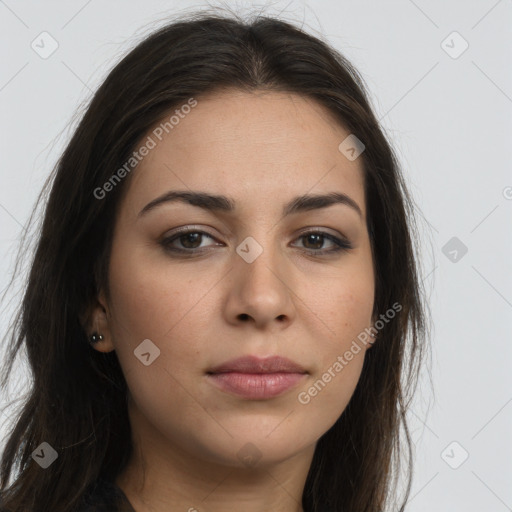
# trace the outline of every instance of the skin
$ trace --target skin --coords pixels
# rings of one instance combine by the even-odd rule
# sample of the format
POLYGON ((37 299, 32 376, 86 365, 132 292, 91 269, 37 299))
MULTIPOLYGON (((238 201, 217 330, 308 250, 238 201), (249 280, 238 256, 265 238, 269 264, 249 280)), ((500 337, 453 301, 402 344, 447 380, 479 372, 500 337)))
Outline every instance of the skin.
POLYGON ((360 376, 367 345, 306 405, 299 403, 297 394, 310 388, 348 349, 359 333, 371 325, 374 296, 374 269, 366 221, 362 159, 348 160, 337 147, 350 134, 320 104, 297 95, 278 92, 250 93, 230 90, 199 98, 197 106, 144 158, 130 177, 117 217, 109 269, 110 301, 100 292, 89 324, 105 338, 94 347, 104 353, 115 349, 129 388, 129 411, 135 449, 129 465, 116 481, 137 511, 168 512, 170 504, 174 510, 219 512, 232 509, 233 503, 246 512, 302 512, 301 496, 318 439, 334 424, 348 404, 360 376), (249 400, 226 393, 211 385, 205 371, 227 360, 249 354, 264 357, 277 354, 298 362, 309 372, 298 387, 269 400, 249 400), (169 190, 196 190, 233 197, 236 202, 235 212, 210 212, 183 202, 165 203, 138 216, 146 204, 169 190), (283 205, 300 194, 345 193, 359 205, 362 215, 342 204, 281 217, 283 205), (181 225, 209 233, 193 243, 185 237, 175 239, 172 245, 185 250, 205 250, 198 256, 188 258, 167 251, 159 242, 181 225), (310 241, 300 234, 314 228, 350 241, 354 248, 320 257, 315 252, 336 247, 328 238, 310 241), (147 338, 160 349, 160 356, 146 367, 133 352, 147 338), (250 235, 264 250, 252 263, 247 263, 235 250, 250 235), (250 442, 258 464, 251 466, 236 456, 250 442), (147 477, 142 479, 142 463, 147 477))

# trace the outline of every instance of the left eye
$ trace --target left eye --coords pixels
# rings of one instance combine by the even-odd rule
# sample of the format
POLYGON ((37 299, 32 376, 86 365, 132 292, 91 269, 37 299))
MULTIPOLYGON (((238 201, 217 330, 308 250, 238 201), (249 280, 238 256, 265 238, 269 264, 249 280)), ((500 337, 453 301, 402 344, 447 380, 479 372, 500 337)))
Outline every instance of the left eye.
MULTIPOLYGON (((303 243, 310 246, 305 248, 307 252, 313 253, 319 255, 338 252, 353 248, 348 240, 341 239, 328 233, 320 231, 309 231, 300 235, 296 240, 302 240, 303 243), (332 248, 327 250, 322 248, 326 239, 330 241, 332 248)), ((200 252, 204 252, 201 243, 204 237, 215 239, 210 235, 202 231, 194 230, 189 230, 178 233, 162 240, 161 243, 166 250, 171 252, 192 254, 200 252), (173 244, 178 241, 182 247, 177 247, 173 244)), ((222 245, 220 244, 210 244, 213 245, 222 245)))
POLYGON ((314 246, 315 247, 308 249, 318 254, 334 253, 343 250, 347 250, 352 248, 350 243, 335 236, 324 232, 318 231, 311 231, 303 234, 298 238, 306 241, 306 244, 314 246), (334 248, 326 250, 316 250, 319 249, 318 245, 322 246, 325 240, 329 240, 334 248))
POLYGON ((184 252, 192 252, 190 251, 185 251, 181 248, 177 248, 171 244, 175 241, 179 241, 185 249, 193 250, 199 247, 203 237, 207 237, 213 239, 211 235, 201 231, 183 231, 178 234, 170 237, 163 240, 162 243, 166 249, 184 252))

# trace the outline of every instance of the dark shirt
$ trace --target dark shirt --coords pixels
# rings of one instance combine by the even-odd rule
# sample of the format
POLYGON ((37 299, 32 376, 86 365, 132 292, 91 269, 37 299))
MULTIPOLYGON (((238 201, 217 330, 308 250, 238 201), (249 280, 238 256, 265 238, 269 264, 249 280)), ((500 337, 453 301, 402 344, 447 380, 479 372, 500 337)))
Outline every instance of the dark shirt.
POLYGON ((124 493, 115 483, 100 479, 89 490, 83 498, 83 502, 76 512, 136 512, 132 506, 124 493))

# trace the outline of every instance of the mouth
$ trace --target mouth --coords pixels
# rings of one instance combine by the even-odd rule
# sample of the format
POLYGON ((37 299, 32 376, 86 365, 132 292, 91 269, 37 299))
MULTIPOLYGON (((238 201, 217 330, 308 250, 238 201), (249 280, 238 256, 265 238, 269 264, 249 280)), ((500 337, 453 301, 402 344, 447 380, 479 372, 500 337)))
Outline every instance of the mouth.
POLYGON ((262 359, 254 356, 246 356, 222 364, 213 368, 206 373, 210 382, 219 389, 227 393, 251 400, 264 400, 279 396, 295 387, 308 376, 308 372, 298 364, 286 358, 275 356, 262 359))

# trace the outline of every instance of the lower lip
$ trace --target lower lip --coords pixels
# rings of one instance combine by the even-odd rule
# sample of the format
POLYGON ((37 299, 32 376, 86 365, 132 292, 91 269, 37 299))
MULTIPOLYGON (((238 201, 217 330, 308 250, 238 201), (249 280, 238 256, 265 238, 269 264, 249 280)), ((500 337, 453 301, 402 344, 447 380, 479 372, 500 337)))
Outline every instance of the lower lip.
POLYGON ((232 372, 225 372, 227 373, 210 374, 208 376, 214 384, 218 386, 223 391, 237 395, 247 399, 259 400, 273 398, 285 392, 294 387, 304 378, 306 374, 296 373, 278 373, 256 374, 232 372))

